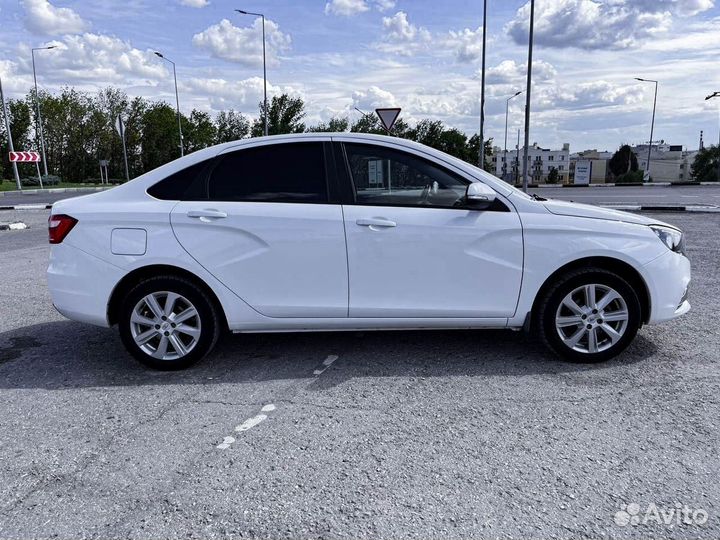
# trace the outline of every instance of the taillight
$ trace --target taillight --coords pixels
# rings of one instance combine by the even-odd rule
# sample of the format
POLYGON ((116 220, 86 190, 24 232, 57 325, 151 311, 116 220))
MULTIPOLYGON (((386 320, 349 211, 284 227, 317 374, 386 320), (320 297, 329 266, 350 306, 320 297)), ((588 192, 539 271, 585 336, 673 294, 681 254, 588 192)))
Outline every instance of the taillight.
POLYGON ((62 214, 57 215, 51 215, 48 220, 49 242, 51 244, 58 244, 62 242, 67 235, 77 223, 78 220, 70 216, 62 214))

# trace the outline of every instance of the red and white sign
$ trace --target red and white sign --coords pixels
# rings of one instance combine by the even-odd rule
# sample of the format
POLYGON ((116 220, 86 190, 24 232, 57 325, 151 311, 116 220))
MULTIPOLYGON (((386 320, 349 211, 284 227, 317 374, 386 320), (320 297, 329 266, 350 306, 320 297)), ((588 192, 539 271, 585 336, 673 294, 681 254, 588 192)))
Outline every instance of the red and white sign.
POLYGON ((28 151, 26 152, 9 152, 9 162, 40 162, 40 154, 37 152, 28 151))

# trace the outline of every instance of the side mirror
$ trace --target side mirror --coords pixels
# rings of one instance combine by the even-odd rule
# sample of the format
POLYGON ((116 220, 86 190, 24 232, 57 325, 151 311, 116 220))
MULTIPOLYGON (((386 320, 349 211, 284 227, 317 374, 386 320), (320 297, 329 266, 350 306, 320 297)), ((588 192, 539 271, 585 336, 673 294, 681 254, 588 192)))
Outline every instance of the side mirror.
POLYGON ((496 195, 495 191, 485 184, 478 182, 473 182, 467 186, 465 199, 466 207, 473 209, 485 209, 491 206, 496 199, 496 195))

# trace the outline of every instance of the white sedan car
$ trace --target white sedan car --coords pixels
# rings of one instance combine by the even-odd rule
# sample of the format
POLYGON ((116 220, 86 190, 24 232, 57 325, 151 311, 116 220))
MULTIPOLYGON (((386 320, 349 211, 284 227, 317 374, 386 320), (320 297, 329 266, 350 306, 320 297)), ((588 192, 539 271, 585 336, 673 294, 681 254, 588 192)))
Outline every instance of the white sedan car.
POLYGON ((67 318, 102 326, 118 325, 123 344, 134 357, 153 368, 170 369, 185 367, 210 353, 221 332, 287 332, 342 330, 523 328, 536 331, 553 352, 569 360, 592 362, 611 358, 626 348, 642 325, 670 320, 689 311, 690 264, 684 253, 683 235, 677 228, 647 217, 584 205, 530 197, 472 165, 425 146, 397 138, 344 133, 276 136, 232 142, 195 152, 108 191, 55 203, 49 221, 51 253, 47 279, 54 305, 67 318))

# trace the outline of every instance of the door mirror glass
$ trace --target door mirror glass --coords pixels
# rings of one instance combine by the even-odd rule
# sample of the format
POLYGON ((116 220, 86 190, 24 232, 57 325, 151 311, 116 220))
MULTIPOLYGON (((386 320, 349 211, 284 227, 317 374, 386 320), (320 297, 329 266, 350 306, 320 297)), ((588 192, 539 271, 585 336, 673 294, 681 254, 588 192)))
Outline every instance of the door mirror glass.
POLYGON ((467 188, 465 197, 466 207, 474 209, 484 209, 490 207, 496 198, 496 194, 494 190, 485 184, 478 182, 473 182, 467 188))

